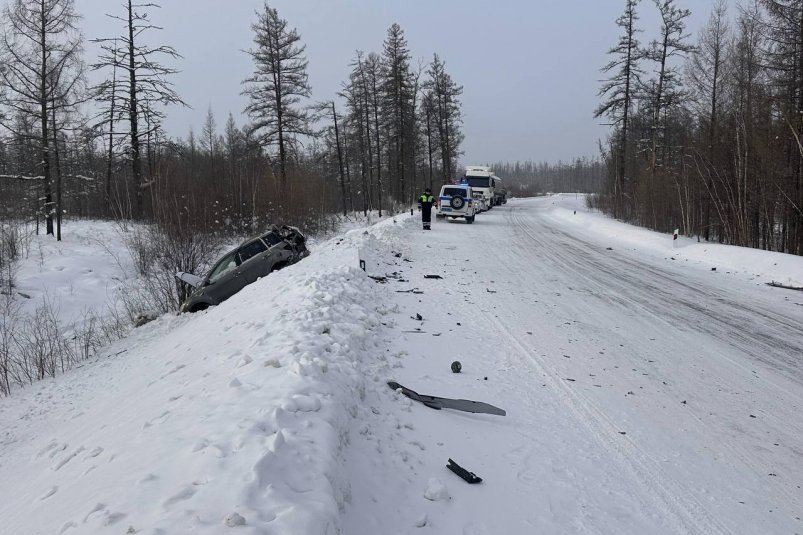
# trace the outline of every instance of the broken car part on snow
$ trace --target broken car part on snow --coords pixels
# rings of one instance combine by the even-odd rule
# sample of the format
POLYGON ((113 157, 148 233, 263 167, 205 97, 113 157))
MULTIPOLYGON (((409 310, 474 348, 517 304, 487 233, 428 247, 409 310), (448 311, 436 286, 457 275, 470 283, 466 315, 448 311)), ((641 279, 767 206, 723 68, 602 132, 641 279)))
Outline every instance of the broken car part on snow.
POLYGON ((393 381, 386 383, 394 390, 401 390, 401 393, 412 400, 420 402, 429 407, 438 410, 445 409, 443 408, 475 413, 482 413, 506 416, 506 411, 487 403, 461 399, 454 399, 420 394, 401 385, 393 381))
POLYGON ((454 461, 450 457, 448 460, 447 468, 467 482, 467 483, 474 484, 482 482, 482 478, 478 477, 474 473, 467 470, 459 465, 454 461))

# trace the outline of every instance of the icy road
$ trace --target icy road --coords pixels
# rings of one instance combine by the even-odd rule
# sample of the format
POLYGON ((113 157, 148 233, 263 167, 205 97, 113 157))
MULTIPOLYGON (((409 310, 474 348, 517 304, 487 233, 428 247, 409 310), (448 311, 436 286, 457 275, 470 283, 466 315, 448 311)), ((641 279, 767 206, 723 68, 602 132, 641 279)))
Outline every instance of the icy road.
MULTIPOLYGON (((681 259, 668 236, 664 248, 629 247, 626 225, 619 225, 619 239, 611 239, 593 228, 603 220, 583 216, 584 207, 569 196, 511 202, 478 217, 475 225, 438 221, 431 232, 414 231, 396 268, 407 283, 391 282, 388 292, 417 287, 423 294, 397 293, 401 314, 392 346, 404 352, 396 380, 421 393, 482 400, 507 409, 507 417, 434 411, 416 404, 399 421, 391 442, 418 474, 435 473, 453 495, 448 507, 430 507, 425 519, 438 534, 611 533, 777 534, 803 532, 803 306, 803 297, 747 278, 681 259), (449 456, 484 479, 481 485, 469 486, 443 469, 449 456), (450 361, 461 360, 464 373, 450 374, 450 361), (425 274, 440 274, 443 279, 424 279, 425 274)), ((362 477, 374 484, 357 483, 346 533, 378 533, 388 526, 409 525, 409 518, 425 514, 419 500, 403 499, 405 488, 418 478, 396 478, 407 471, 391 463, 380 440, 380 451, 362 477)), ((352 465, 361 465, 371 449, 359 451, 352 465)))

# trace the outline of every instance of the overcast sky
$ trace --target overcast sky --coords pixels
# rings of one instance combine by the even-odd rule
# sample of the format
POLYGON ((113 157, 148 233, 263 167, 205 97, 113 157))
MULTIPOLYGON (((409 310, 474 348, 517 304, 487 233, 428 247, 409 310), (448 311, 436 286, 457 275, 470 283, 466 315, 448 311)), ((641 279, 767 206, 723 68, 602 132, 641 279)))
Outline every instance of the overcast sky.
MULTIPOLYGON (((624 9, 625 0, 270 0, 270 5, 298 31, 306 45, 313 100, 331 100, 347 77, 356 50, 381 52, 387 28, 396 21, 404 29, 414 61, 428 62, 437 51, 455 80, 463 86, 464 164, 532 159, 553 162, 597 154, 597 141, 604 138, 609 130, 591 117, 598 101, 600 68, 607 60, 606 52, 616 41, 619 32, 614 22, 624 9)), ((210 105, 221 129, 230 111, 241 126, 244 121, 240 82, 252 72, 251 58, 242 51, 252 46, 251 25, 264 4, 263 0, 161 0, 162 8, 151 10, 154 22, 164 28, 156 39, 175 48, 185 57, 175 66, 183 72, 173 78, 177 91, 193 109, 169 108, 165 127, 169 135, 186 137, 191 127, 198 133, 210 105)), ((120 0, 76 0, 86 39, 117 36, 120 24, 104 16, 108 12, 123 13, 120 0)), ((710 13, 711 0, 678 0, 679 6, 693 10, 687 28, 695 35, 710 13)), ((642 41, 652 39, 659 25, 652 0, 640 4, 642 41)), ((87 62, 91 64, 98 50, 87 43, 87 62)))

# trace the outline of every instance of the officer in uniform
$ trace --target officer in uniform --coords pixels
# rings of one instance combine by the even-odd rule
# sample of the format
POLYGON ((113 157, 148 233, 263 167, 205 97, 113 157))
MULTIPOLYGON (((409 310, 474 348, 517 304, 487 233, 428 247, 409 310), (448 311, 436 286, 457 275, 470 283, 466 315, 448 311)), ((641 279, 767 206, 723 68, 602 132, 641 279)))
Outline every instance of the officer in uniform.
POLYGON ((434 202, 434 198, 431 194, 431 188, 426 188, 424 193, 418 199, 418 207, 422 217, 423 229, 426 230, 431 230, 430 226, 431 224, 431 213, 434 202))

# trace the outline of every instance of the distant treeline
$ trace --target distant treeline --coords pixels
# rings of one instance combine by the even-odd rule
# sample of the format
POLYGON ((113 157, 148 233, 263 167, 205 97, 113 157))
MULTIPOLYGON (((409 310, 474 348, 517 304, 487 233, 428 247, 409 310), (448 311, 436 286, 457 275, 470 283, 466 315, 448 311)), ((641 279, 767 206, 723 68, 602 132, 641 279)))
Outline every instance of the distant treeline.
POLYGON ((624 0, 625 11, 617 21, 621 36, 609 53, 610 62, 602 68, 607 78, 600 90, 602 101, 595 116, 609 120, 612 126, 605 157, 608 169, 603 192, 594 204, 618 218, 665 232, 679 227, 684 234, 708 240, 803 255, 803 3, 799 0, 754 0, 741 3, 731 16, 726 0, 716 0, 708 22, 693 39, 685 32, 685 21, 690 12, 677 6, 676 0, 624 0), (657 9, 661 22, 655 39, 644 46, 640 41, 639 9, 657 9))
POLYGON ((557 162, 556 164, 529 161, 512 163, 508 162, 497 162, 491 166, 497 175, 504 180, 504 184, 510 195, 522 197, 532 196, 549 192, 569 192, 596 193, 600 191, 606 175, 606 168, 604 163, 597 159, 579 158, 571 163, 557 162))
POLYGON ((426 64, 414 64, 404 33, 398 24, 391 25, 379 52, 359 52, 343 62, 344 81, 339 92, 315 101, 308 80, 305 47, 299 33, 266 3, 253 18, 252 73, 243 72, 242 94, 246 95, 245 124, 237 125, 231 113, 221 127, 210 108, 205 121, 181 139, 167 135, 162 126, 169 107, 186 105, 173 81, 183 58, 169 45, 154 45, 161 25, 151 16, 157 4, 123 0, 123 6, 110 5, 109 17, 119 23, 119 34, 91 40, 101 47, 99 56, 86 59, 75 0, 8 0, 2 12, 4 21, 0 34, 0 217, 41 221, 45 231, 60 237, 62 215, 130 219, 154 223, 192 238, 194 232, 252 232, 270 222, 285 222, 313 230, 329 221, 331 215, 351 211, 392 210, 411 205, 424 186, 451 182, 457 174, 456 165, 462 141, 461 87, 451 78, 442 59, 435 53, 426 64), (89 69, 102 80, 93 86, 87 82, 89 69))

